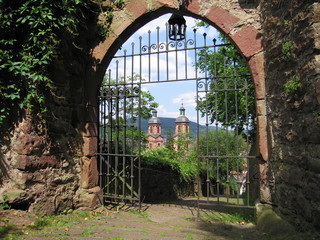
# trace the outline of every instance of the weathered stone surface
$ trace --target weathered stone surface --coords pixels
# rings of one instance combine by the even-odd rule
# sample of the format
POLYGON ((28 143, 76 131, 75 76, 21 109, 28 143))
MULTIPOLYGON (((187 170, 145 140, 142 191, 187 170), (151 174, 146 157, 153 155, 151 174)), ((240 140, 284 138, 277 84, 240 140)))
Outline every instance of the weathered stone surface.
POLYGON ((234 27, 240 19, 236 17, 231 14, 226 10, 220 7, 215 6, 211 8, 206 16, 209 19, 219 28, 224 32, 228 34, 234 27))
POLYGON ((259 100, 257 100, 256 103, 256 110, 257 108, 256 112, 258 116, 266 116, 267 111, 266 110, 266 101, 261 99, 259 100))
POLYGON ((290 235, 295 233, 294 227, 280 217, 274 212, 272 208, 269 207, 262 204, 256 204, 257 214, 257 227, 261 230, 271 235, 276 236, 290 236, 290 235))
POLYGON ((83 137, 83 155, 86 156, 94 156, 97 150, 97 138, 95 137, 83 137))
POLYGON ((200 0, 195 0, 191 1, 185 1, 186 3, 186 7, 188 10, 189 11, 193 13, 197 13, 195 14, 199 13, 200 9, 200 0))
POLYGON ((33 203, 31 205, 29 209, 30 212, 35 214, 39 216, 53 215, 56 213, 55 208, 55 202, 54 204, 55 199, 52 197, 48 196, 44 196, 44 197, 38 199, 33 203))
POLYGON ((94 157, 89 158, 85 157, 83 157, 81 161, 81 177, 80 182, 81 180, 80 186, 84 189, 92 188, 98 185, 98 177, 99 176, 97 168, 97 159, 94 157))
POLYGON ((148 6, 146 1, 136 0, 132 0, 126 5, 126 9, 136 18, 140 17, 142 15, 148 11, 148 6))
POLYGON ((84 124, 85 131, 83 135, 85 137, 98 137, 98 124, 95 122, 88 122, 84 124))
POLYGON ((262 51, 262 45, 261 40, 262 42, 262 36, 261 34, 255 27, 251 26, 246 26, 248 27, 244 27, 240 30, 235 33, 231 34, 230 36, 232 39, 237 45, 245 57, 249 58, 250 57, 262 51))
POLYGON ((176 1, 172 0, 154 0, 150 2, 152 3, 152 9, 158 9, 163 7, 176 8, 177 8, 178 3, 176 1))
POLYGON ((20 170, 24 170, 24 171, 28 170, 39 169, 50 167, 56 167, 60 165, 58 161, 57 160, 56 156, 46 156, 44 155, 40 157, 35 156, 21 155, 17 155, 15 159, 16 165, 15 167, 20 170))
POLYGON ((320 157, 316 158, 310 157, 308 159, 308 167, 311 171, 316 173, 320 173, 320 157))
POLYGON ((9 188, 11 189, 7 189, 1 194, 1 198, 0 201, 7 201, 7 203, 12 204, 17 204, 15 203, 20 202, 23 197, 26 193, 26 191, 21 189, 13 188, 9 188))
POLYGON ((258 116, 257 118, 258 132, 258 136, 259 150, 263 160, 266 161, 270 160, 269 159, 269 150, 268 141, 267 124, 267 120, 266 116, 258 116))
POLYGON ((320 61, 314 49, 317 45, 316 31, 319 20, 317 13, 316 1, 295 1, 293 5, 287 4, 282 5, 285 15, 277 11, 273 1, 264 1, 262 16, 264 20, 262 28, 264 33, 263 43, 265 48, 266 100, 267 105, 268 127, 273 139, 270 158, 270 180, 274 179, 272 183, 272 202, 276 208, 278 213, 300 231, 316 229, 316 219, 313 212, 319 210, 318 197, 320 176, 318 162, 320 153, 318 149, 320 141, 318 132, 320 131, 318 118, 320 93, 317 86, 319 75, 317 66, 320 61), (299 87, 293 90, 290 94, 286 91, 292 78, 299 79, 299 87), (289 13, 294 11, 294 15, 289 13), (286 50, 289 55, 285 55, 286 50))
POLYGON ((89 192, 82 189, 79 189, 76 193, 74 198, 73 201, 73 205, 77 208, 84 207, 88 208, 93 208, 99 204, 98 194, 94 193, 89 193, 89 192))
POLYGON ((265 76, 264 65, 265 63, 264 58, 264 54, 263 52, 254 56, 249 60, 249 64, 254 83, 255 87, 255 95, 257 100, 264 99, 265 99, 266 95, 265 76))
POLYGON ((43 148, 43 139, 40 137, 36 135, 31 133, 31 134, 27 132, 22 132, 22 131, 18 133, 17 133, 14 138, 12 142, 12 150, 19 154, 29 154, 36 153, 40 152, 43 148))

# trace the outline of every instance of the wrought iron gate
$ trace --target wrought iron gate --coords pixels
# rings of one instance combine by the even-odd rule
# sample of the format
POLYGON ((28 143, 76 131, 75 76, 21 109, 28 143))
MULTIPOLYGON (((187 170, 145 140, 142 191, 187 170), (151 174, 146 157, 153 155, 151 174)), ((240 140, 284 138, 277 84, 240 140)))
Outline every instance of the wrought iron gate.
POLYGON ((246 203, 249 203, 249 159, 256 157, 249 154, 250 146, 249 132, 251 131, 252 120, 255 114, 251 105, 254 91, 250 74, 237 72, 237 63, 233 64, 232 73, 226 66, 230 64, 227 56, 216 60, 218 50, 230 46, 230 44, 219 44, 215 39, 207 45, 207 33, 200 36, 195 29, 191 38, 178 41, 173 41, 168 38, 168 33, 163 40, 159 33, 161 28, 157 27, 155 37, 152 37, 150 30, 146 42, 139 36, 139 44, 132 43, 130 52, 124 48, 121 54, 115 56, 109 66, 108 76, 100 88, 99 122, 100 130, 98 155, 99 159, 100 185, 104 192, 104 201, 120 201, 141 202, 141 191, 140 154, 142 150, 142 145, 140 133, 141 127, 139 114, 141 106, 141 85, 146 84, 164 82, 194 80, 196 87, 196 97, 198 113, 197 122, 198 127, 196 136, 199 173, 202 179, 198 186, 198 192, 204 188, 203 194, 208 200, 239 204, 243 201, 240 195, 244 192, 248 193, 246 203), (199 124, 201 118, 205 119, 205 131, 200 131, 199 124), (215 141, 214 145, 210 145, 210 141, 215 141))
POLYGON ((138 125, 138 133, 140 133, 140 124, 135 125, 136 117, 133 111, 137 110, 139 113, 140 103, 140 84, 132 82, 130 83, 123 81, 121 82, 117 77, 115 81, 111 81, 110 74, 100 89, 100 93, 99 97, 100 101, 99 108, 100 115, 99 119, 100 123, 100 138, 98 153, 99 158, 100 184, 104 192, 104 200, 113 202, 126 201, 135 202, 140 200, 140 153, 141 149, 140 138, 140 134, 136 135, 134 130, 138 125))

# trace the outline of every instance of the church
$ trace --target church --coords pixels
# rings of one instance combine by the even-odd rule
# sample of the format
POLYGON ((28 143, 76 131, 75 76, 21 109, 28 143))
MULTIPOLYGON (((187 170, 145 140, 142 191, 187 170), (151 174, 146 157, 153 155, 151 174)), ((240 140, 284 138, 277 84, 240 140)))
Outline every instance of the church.
MULTIPOLYGON (((148 129, 147 140, 148 142, 147 147, 150 148, 155 148, 160 147, 165 145, 166 143, 164 136, 162 134, 161 120, 157 117, 157 111, 153 109, 152 113, 152 117, 149 119, 148 124, 148 129)), ((185 116, 185 109, 182 103, 182 105, 179 110, 180 110, 180 115, 176 118, 175 123, 175 127, 174 142, 175 140, 174 148, 177 152, 178 149, 177 142, 179 136, 184 135, 190 132, 190 125, 189 127, 190 122, 188 118, 185 116)))

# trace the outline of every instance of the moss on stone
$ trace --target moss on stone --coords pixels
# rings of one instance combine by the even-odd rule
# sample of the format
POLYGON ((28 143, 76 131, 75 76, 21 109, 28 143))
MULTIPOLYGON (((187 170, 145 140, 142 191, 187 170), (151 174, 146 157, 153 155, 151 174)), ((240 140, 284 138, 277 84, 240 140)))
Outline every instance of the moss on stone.
POLYGON ((264 208, 257 217, 257 227, 261 230, 271 235, 277 235, 275 236, 282 235, 288 235, 296 232, 295 231, 294 228, 287 222, 284 220, 271 209, 273 208, 264 208))

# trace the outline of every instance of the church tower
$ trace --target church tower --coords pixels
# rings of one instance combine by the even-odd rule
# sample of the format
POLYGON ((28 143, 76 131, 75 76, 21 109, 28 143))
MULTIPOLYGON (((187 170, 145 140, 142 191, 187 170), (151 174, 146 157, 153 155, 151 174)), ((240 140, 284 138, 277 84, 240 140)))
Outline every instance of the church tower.
POLYGON ((161 133, 161 122, 159 118, 157 116, 157 112, 158 111, 154 110, 152 112, 152 118, 149 119, 148 124, 148 133, 147 137, 148 143, 147 147, 150 148, 156 148, 164 145, 164 139, 161 133))
POLYGON ((179 138, 179 136, 187 136, 187 135, 190 131, 189 120, 185 115, 185 109, 182 103, 182 105, 179 110, 180 110, 180 116, 177 117, 175 121, 175 129, 174 142, 175 140, 174 148, 177 152, 179 147, 177 143, 179 138))

